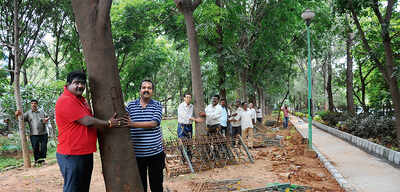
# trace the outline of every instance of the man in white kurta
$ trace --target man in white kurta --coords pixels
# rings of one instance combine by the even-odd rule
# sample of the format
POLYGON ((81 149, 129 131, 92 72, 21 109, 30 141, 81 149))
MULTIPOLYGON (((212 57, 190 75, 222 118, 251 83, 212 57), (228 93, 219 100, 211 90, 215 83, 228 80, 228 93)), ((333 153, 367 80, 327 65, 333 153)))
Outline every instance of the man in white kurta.
POLYGON ((215 135, 220 132, 220 121, 222 114, 222 107, 218 104, 219 100, 219 95, 216 95, 212 97, 212 103, 207 106, 205 110, 206 116, 207 134, 208 136, 215 135))
POLYGON ((253 136, 254 138, 253 130, 254 126, 253 125, 252 118, 253 114, 251 110, 247 108, 247 103, 243 101, 242 106, 243 110, 240 113, 240 119, 242 131, 243 138, 245 143, 249 148, 253 148, 253 136))

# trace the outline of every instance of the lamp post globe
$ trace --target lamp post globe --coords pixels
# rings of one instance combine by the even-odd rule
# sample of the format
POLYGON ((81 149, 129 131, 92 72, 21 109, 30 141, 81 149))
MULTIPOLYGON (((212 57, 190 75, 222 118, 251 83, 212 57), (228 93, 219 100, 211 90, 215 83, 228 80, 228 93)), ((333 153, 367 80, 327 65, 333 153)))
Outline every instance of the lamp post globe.
POLYGON ((315 14, 314 12, 309 9, 307 9, 302 13, 301 17, 305 20, 307 21, 308 20, 312 20, 314 18, 315 14))

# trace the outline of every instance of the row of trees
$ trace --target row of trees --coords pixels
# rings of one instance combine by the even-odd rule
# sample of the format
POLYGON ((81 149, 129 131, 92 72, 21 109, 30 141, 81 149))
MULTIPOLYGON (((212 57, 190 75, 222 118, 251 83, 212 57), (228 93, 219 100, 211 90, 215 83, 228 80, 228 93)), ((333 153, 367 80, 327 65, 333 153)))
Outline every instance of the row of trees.
MULTIPOLYGON (((397 81, 397 71, 399 52, 399 8, 397 1, 357 0, 298 1, 294 0, 273 1, 257 0, 176 0, 172 1, 122 0, 115 1, 105 0, 96 1, 22 0, 7 1, 0 0, 0 41, 3 46, 0 55, 9 74, 5 80, 0 81, 1 85, 9 84, 14 86, 14 93, 8 92, 0 86, 2 95, 14 94, 18 110, 23 108, 20 93, 19 76, 22 72, 23 88, 30 84, 35 87, 48 86, 49 82, 63 80, 69 71, 79 69, 87 71, 89 76, 89 91, 87 96, 92 102, 96 116, 103 118, 110 116, 113 111, 123 112, 123 102, 138 97, 138 85, 142 79, 149 78, 156 84, 155 97, 164 104, 166 112, 171 111, 168 106, 177 106, 185 92, 193 92, 196 112, 202 111, 210 96, 217 93, 231 102, 238 98, 255 102, 262 107, 264 114, 274 104, 281 104, 287 98, 297 109, 306 107, 306 51, 305 24, 300 16, 305 7, 316 11, 316 17, 312 23, 313 79, 314 107, 332 111, 342 103, 352 115, 355 104, 367 111, 371 108, 380 109, 384 100, 386 108, 395 108, 398 134, 400 139, 400 106, 397 81), (346 62, 341 62, 341 58, 346 58, 346 62)), ((140 187, 135 184, 124 185, 132 177, 138 179, 135 168, 135 157, 125 155, 128 148, 121 148, 127 141, 127 130, 101 130, 100 139, 103 167, 107 188, 116 190, 124 186, 134 191, 140 187)), ((204 125, 196 125, 196 133, 204 133, 204 125)), ((24 126, 21 118, 18 125, 22 137, 24 126)))

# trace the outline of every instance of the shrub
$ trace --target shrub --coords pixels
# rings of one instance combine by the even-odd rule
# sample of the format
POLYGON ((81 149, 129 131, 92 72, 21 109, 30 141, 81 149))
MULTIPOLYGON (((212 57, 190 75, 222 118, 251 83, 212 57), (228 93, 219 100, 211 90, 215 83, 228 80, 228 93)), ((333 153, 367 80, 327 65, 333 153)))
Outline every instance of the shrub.
POLYGON ((328 112, 318 112, 317 114, 322 117, 320 118, 329 125, 327 126, 330 126, 335 127, 338 123, 340 121, 345 121, 346 119, 345 115, 344 115, 341 113, 336 112, 332 112, 326 111, 328 112))
POLYGON ((313 118, 313 120, 321 122, 322 119, 320 115, 315 115, 313 118))
POLYGON ((300 112, 295 112, 295 116, 302 117, 304 117, 304 114, 300 112))
POLYGON ((350 118, 345 122, 347 130, 347 132, 356 136, 368 139, 373 138, 378 143, 385 145, 392 145, 396 143, 396 134, 395 123, 391 116, 384 116, 377 114, 360 114, 360 115, 350 118))

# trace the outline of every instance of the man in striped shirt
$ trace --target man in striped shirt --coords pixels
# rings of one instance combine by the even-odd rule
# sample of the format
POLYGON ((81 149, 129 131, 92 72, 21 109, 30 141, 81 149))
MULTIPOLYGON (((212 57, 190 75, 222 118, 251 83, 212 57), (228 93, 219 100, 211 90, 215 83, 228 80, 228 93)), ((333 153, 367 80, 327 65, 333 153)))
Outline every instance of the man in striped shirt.
POLYGON ((163 192, 163 170, 165 166, 165 155, 163 147, 162 134, 160 126, 162 114, 162 107, 161 102, 151 99, 154 87, 153 83, 149 80, 143 80, 140 89, 140 99, 129 102, 126 108, 131 120, 127 122, 127 126, 131 128, 130 131, 131 138, 136 156, 138 166, 143 186, 145 192, 147 192, 147 175, 149 176, 150 188, 153 192, 163 192))

